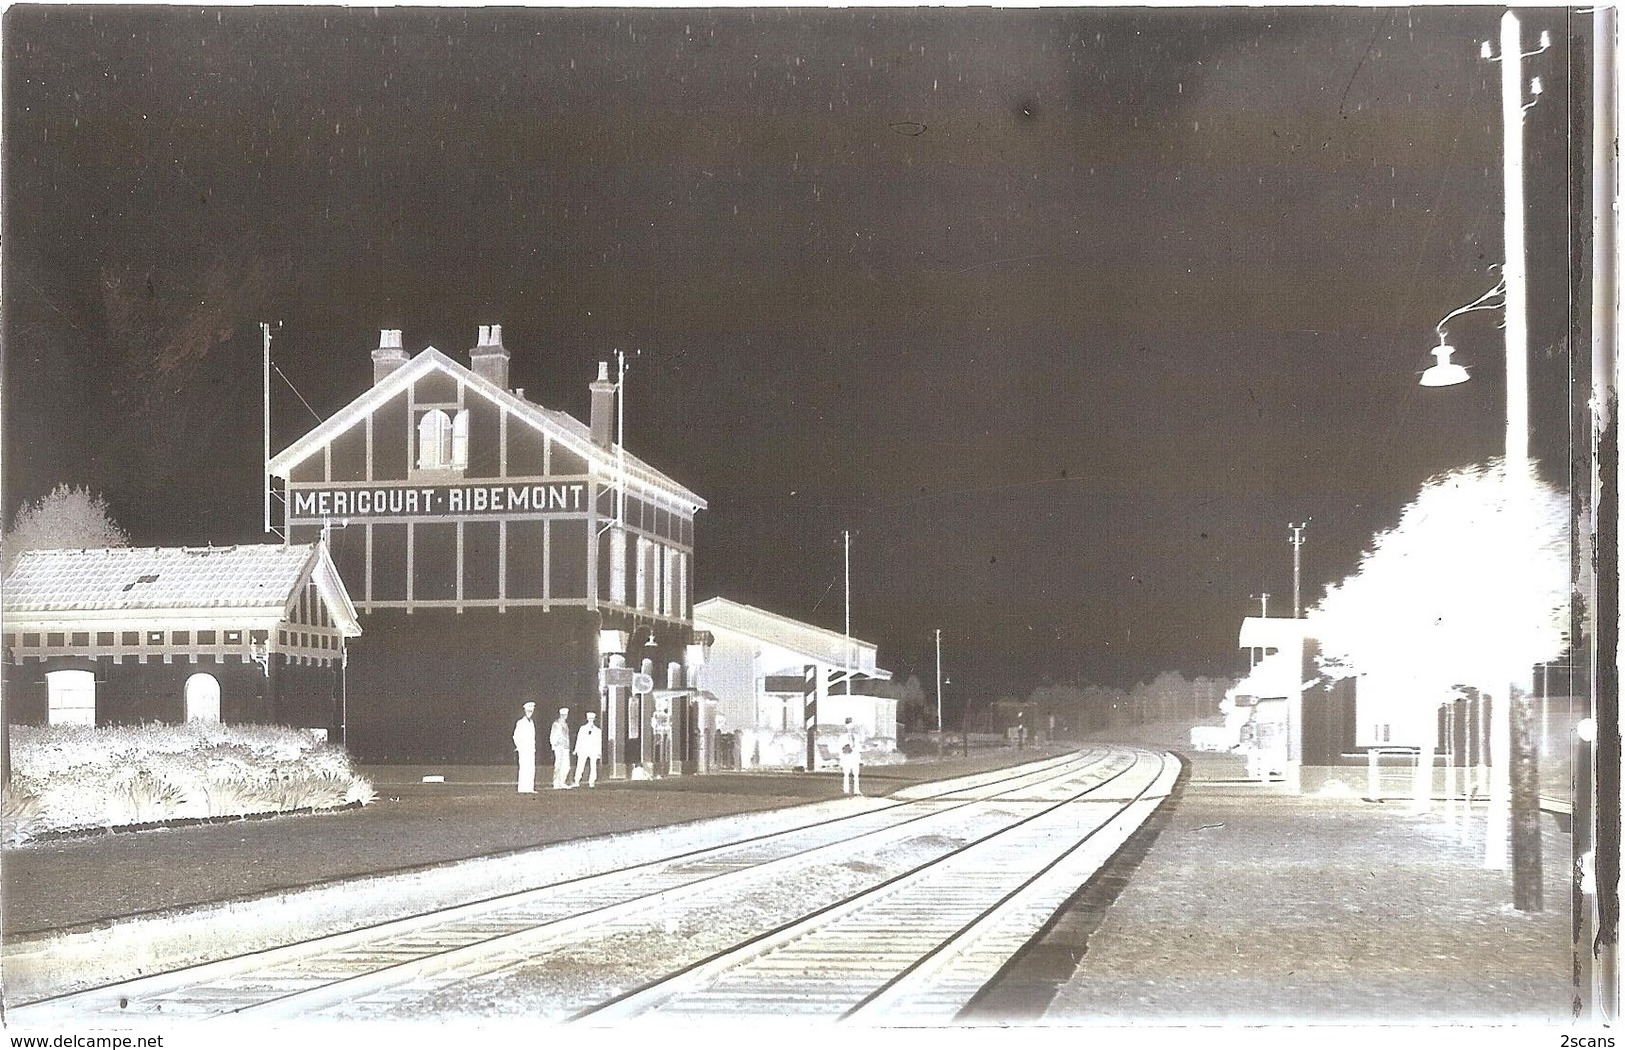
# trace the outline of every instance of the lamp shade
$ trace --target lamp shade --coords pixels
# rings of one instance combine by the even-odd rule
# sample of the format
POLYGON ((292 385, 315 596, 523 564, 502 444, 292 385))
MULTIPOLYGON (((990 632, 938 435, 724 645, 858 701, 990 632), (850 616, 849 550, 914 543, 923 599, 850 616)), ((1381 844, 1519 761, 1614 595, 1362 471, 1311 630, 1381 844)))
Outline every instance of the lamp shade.
POLYGON ((1422 374, 1419 384, 1429 387, 1435 387, 1455 385, 1468 381, 1469 376, 1465 367, 1451 362, 1450 357, 1455 349, 1451 346, 1442 342, 1430 351, 1436 357, 1436 364, 1426 369, 1422 374))

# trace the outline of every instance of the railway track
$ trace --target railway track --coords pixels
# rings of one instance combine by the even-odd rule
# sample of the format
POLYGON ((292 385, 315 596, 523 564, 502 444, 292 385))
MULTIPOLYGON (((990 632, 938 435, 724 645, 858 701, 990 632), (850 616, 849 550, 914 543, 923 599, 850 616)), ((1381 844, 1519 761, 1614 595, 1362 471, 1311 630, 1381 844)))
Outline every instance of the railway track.
MULTIPOLYGON (((774 993, 747 974, 787 963, 807 988, 832 983, 829 956, 865 960, 880 981, 870 998, 841 1008, 854 1016, 924 1008, 919 1003, 976 980, 988 960, 995 970, 1019 946, 1013 932, 1054 913, 1053 890, 1063 899, 1111 849, 1117 826, 1139 823, 1130 811, 1155 807, 1167 758, 1117 749, 1094 749, 1016 768, 908 790, 888 799, 853 799, 853 809, 835 818, 554 883, 351 932, 33 1003, 9 1011, 17 1025, 257 1015, 270 1018, 423 1016, 498 1003, 531 1015, 606 1021, 653 1010, 719 1013, 717 995, 744 1003, 768 1003, 774 993), (604 957, 603 944, 664 942, 647 952, 643 970, 621 968, 583 980, 583 962, 604 957), (768 894, 803 885, 791 901, 739 928, 724 928, 768 894), (755 991, 713 992, 706 980, 758 982, 755 991), (899 967, 897 951, 906 945, 914 960, 899 967), (718 935, 731 941, 726 951, 713 948, 718 935), (882 953, 855 950, 890 942, 882 953), (940 935, 944 922, 955 927, 952 939, 940 935), (681 936, 690 925, 707 936, 681 936), (921 1000, 921 980, 935 990, 921 1000), (708 919, 721 908, 728 921, 708 919)), ((852 992, 845 986, 826 1002, 847 1001, 852 992)), ((944 1006, 921 1015, 941 1019, 944 1006)))
POLYGON ((815 1015, 855 1022, 916 1025, 952 1023, 971 1000, 1042 927, 1059 907, 1171 793, 1180 767, 1173 757, 1140 752, 1133 767, 1104 784, 1073 792, 1058 784, 1032 803, 1033 811, 1014 824, 866 892, 577 1015, 577 1020, 617 1021, 652 1013, 693 1017, 815 1015), (1102 786, 1120 789, 1103 797, 1102 786))

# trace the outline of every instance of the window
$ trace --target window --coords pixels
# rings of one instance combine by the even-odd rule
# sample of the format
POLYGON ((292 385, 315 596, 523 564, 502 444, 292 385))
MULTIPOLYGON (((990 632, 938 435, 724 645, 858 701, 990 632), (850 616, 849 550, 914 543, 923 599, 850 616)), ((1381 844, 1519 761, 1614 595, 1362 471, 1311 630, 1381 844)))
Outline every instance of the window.
POLYGON ((98 647, 110 647, 114 645, 114 632, 98 632, 96 638, 96 643, 98 647))
POLYGON ((73 632, 71 635, 71 645, 78 647, 89 646, 89 632, 73 632))
POLYGON ((137 631, 123 631, 121 637, 121 644, 127 646, 138 646, 140 643, 140 633, 137 631))
POLYGON ((636 541, 637 562, 636 567, 636 606, 641 609, 652 608, 652 599, 650 574, 651 544, 646 538, 639 536, 636 541))
POLYGON ((60 632, 47 632, 46 641, 47 646, 56 647, 60 647, 64 645, 64 634, 60 632))
POLYGON ((240 645, 242 641, 242 634, 240 630, 228 630, 224 632, 224 642, 228 645, 240 645))
POLYGON ((268 636, 268 632, 264 630, 256 630, 251 632, 251 642, 255 644, 262 644, 266 643, 268 636))
POLYGON ((680 552, 667 548, 664 552, 663 593, 662 612, 671 615, 681 616, 682 610, 678 604, 679 600, 677 584, 680 552))
POLYGON ((450 466, 460 470, 466 468, 468 460, 469 414, 467 410, 460 410, 454 417, 452 423, 450 454, 450 466))
POLYGON ((48 708, 47 719, 49 725, 95 725, 95 674, 87 670, 61 670, 47 673, 48 708))
POLYGON ((162 646, 165 641, 164 631, 147 631, 147 644, 150 645, 162 646))
POLYGON ((22 638, 22 644, 26 647, 37 647, 40 643, 40 634, 31 632, 24 632, 22 638))
POLYGON ((418 446, 417 468, 421 470, 462 470, 467 466, 469 421, 467 410, 458 411, 454 419, 443 410, 435 409, 424 413, 418 424, 418 446))
POLYGON ((625 605, 627 598, 627 539, 625 531, 617 527, 610 532, 610 601, 625 605))
POLYGON ((173 634, 173 643, 177 645, 189 645, 191 641, 191 631, 175 631, 173 634))
POLYGON ((212 630, 199 630, 197 640, 199 645, 212 645, 216 644, 216 631, 212 630))

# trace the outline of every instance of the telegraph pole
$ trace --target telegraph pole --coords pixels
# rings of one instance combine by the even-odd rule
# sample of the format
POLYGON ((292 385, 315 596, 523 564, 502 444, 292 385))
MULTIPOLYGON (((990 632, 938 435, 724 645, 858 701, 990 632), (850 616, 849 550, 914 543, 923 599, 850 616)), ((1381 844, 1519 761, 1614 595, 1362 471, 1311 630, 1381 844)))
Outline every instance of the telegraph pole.
POLYGON ((1294 619, 1301 618, 1300 588, 1301 572, 1301 547, 1303 543, 1303 532, 1307 528, 1308 520, 1303 523, 1288 525, 1292 533, 1294 584, 1293 599, 1294 619))
MULTIPOLYGON (((1507 410, 1504 465, 1512 497, 1509 501, 1519 536, 1527 514, 1529 456, 1527 283, 1525 249, 1524 146, 1524 91, 1522 59, 1549 47, 1549 34, 1542 32, 1538 51, 1523 53, 1518 17, 1508 10, 1500 20, 1500 55, 1485 41, 1481 57, 1501 62, 1505 257, 1503 263, 1507 410)), ((1530 679, 1529 668, 1508 668, 1504 699, 1491 705, 1491 779, 1484 866, 1495 871, 1513 867, 1514 907, 1521 912, 1542 910, 1537 787, 1533 758, 1527 745, 1530 679)), ((1541 94, 1538 77, 1528 86, 1532 95, 1541 94)))
POLYGON ((271 520, 271 486, 269 470, 270 448, 270 383, 271 361, 271 338, 270 323, 261 321, 263 340, 263 408, 262 419, 263 449, 262 474, 263 504, 264 515, 263 522, 263 530, 267 535, 272 531, 271 520))
POLYGON ((936 651, 936 703, 937 725, 937 748, 939 759, 943 751, 943 736, 944 732, 942 710, 941 636, 941 629, 937 627, 935 631, 936 651))
MULTIPOLYGON (((1575 925, 1574 968, 1587 1011, 1576 1019, 1607 1023, 1615 1019, 1619 1003, 1618 955, 1619 851, 1597 845, 1614 839, 1620 827, 1620 739, 1618 713, 1618 631, 1598 631, 1590 647, 1591 679, 1581 711, 1592 732, 1576 734, 1576 781, 1573 833, 1574 878, 1571 893, 1575 925)), ((1593 16, 1593 173, 1592 436, 1593 442, 1590 516, 1583 524, 1600 537, 1616 535, 1619 516, 1617 314, 1619 300, 1616 197, 1619 173, 1617 142, 1619 25, 1617 7, 1598 5, 1593 16)), ((1618 623, 1618 544, 1597 543, 1595 567, 1588 567, 1594 596, 1593 623, 1618 623)))
POLYGON ((850 583, 850 530, 843 530, 844 547, 845 623, 844 656, 846 685, 845 694, 849 699, 851 695, 852 661, 850 583))

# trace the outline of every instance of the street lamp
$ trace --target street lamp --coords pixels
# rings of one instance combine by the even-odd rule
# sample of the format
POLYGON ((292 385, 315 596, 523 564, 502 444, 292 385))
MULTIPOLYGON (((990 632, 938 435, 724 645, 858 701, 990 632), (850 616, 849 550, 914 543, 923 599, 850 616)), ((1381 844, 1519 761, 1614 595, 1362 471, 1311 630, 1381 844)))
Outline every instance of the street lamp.
POLYGON ((1506 287, 1504 280, 1473 302, 1457 309, 1446 315, 1436 326, 1438 344, 1429 352, 1436 358, 1436 363, 1425 370, 1420 377, 1420 385, 1428 387, 1451 386, 1466 382, 1470 377, 1465 367, 1452 362, 1450 358, 1456 349, 1446 341, 1445 325, 1454 317, 1473 311, 1504 308, 1506 287))
MULTIPOLYGON (((1504 312, 1507 405, 1505 443, 1505 470, 1512 493, 1507 505, 1518 514, 1529 471, 1527 284, 1525 249, 1523 112, 1535 103, 1524 104, 1521 61, 1550 47, 1549 33, 1542 31, 1538 49, 1523 53, 1518 18, 1508 10, 1500 20, 1500 55, 1496 57, 1488 40, 1482 44, 1481 57, 1502 64, 1501 91, 1503 125, 1504 237, 1505 256, 1500 283, 1470 304, 1449 313, 1436 327, 1440 343, 1432 350, 1437 362, 1422 374, 1422 386, 1453 385, 1467 380, 1466 369, 1449 361, 1453 349, 1445 340, 1444 324, 1454 317, 1473 310, 1501 308, 1504 312)), ((1491 793, 1486 833, 1485 868, 1505 870, 1512 852, 1511 706, 1520 688, 1513 680, 1518 672, 1508 669, 1505 702, 1491 706, 1491 793)), ((1540 909, 1539 869, 1531 887, 1520 886, 1523 857, 1515 857, 1514 896, 1520 910, 1540 909)), ((1530 84, 1531 94, 1538 96, 1542 89, 1538 78, 1530 84)), ((1539 864, 1538 851, 1530 863, 1539 864)))

